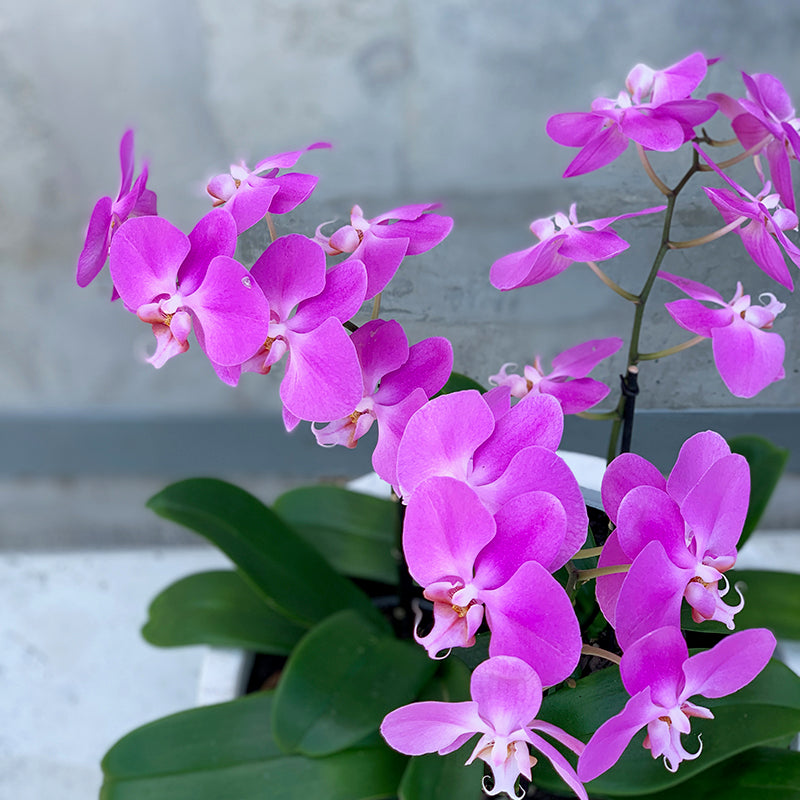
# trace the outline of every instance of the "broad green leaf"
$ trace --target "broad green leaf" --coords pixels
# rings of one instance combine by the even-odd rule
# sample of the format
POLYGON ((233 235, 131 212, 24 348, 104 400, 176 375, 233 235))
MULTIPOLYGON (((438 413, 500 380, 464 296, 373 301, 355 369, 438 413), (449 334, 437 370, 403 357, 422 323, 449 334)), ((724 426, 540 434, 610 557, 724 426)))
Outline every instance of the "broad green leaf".
POLYGON ((475 389, 482 393, 487 391, 481 384, 465 375, 457 372, 452 372, 444 386, 435 396, 438 396, 468 389, 475 389))
POLYGON ((131 732, 112 747, 102 762, 104 778, 99 800, 264 800, 269 797, 284 800, 307 800, 312 797, 327 800, 367 800, 394 796, 407 760, 380 743, 348 750, 326 758, 314 759, 284 753, 271 738, 272 692, 259 692, 228 703, 189 710, 158 720, 131 732))
MULTIPOLYGON (((589 793, 612 797, 634 797, 670 788, 728 758, 756 746, 771 743, 800 730, 800 678, 780 662, 772 660, 754 681, 735 694, 716 699, 698 698, 697 704, 713 709, 714 720, 692 719, 692 732, 682 738, 688 750, 696 749, 698 734, 702 734, 703 752, 699 759, 682 763, 676 774, 668 772, 659 759, 654 760, 649 751, 643 748, 644 729, 636 735, 616 765, 587 785, 589 793)), ((622 710, 629 697, 622 686, 617 668, 608 668, 578 681, 575 689, 564 688, 545 697, 539 717, 557 725, 583 741, 588 741, 592 734, 606 719, 622 710)), ((560 792, 565 786, 542 758, 534 771, 534 784, 560 792)))
MULTIPOLYGON (((764 627, 769 629, 780 639, 800 640, 800 574, 755 570, 732 570, 725 574, 732 585, 744 584, 741 588, 745 601, 744 608, 735 615, 736 629, 764 627)), ((692 621, 689 607, 684 603, 681 625, 684 629, 710 633, 731 633, 723 623, 711 621, 696 624, 692 621)))
POLYGON ((412 643, 399 640, 352 610, 340 612, 323 621, 306 634, 289 657, 276 692, 273 725, 274 739, 288 752, 299 752, 312 756, 326 755, 350 747, 378 728, 386 713, 413 700, 436 669, 436 662, 428 658, 422 649, 412 643))
POLYGON ((275 610, 302 625, 308 626, 341 609, 355 607, 368 616, 376 614, 368 597, 353 584, 330 567, 321 555, 311 547, 276 514, 247 492, 231 484, 213 479, 190 479, 170 485, 148 501, 148 506, 159 515, 190 528, 205 537, 229 556, 243 574, 275 610))
MULTIPOLYGON (((483 762, 477 759, 470 766, 465 765, 478 738, 474 737, 459 750, 444 756, 433 754, 411 757, 399 787, 399 800, 450 800, 454 798, 461 800, 482 800, 483 762)), ((431 700, 457 702, 470 699, 469 681, 471 673, 464 663, 449 657, 444 661, 434 677, 423 689, 418 700, 431 700)))
POLYGON ((777 447, 765 438, 753 435, 740 435, 727 440, 731 450, 744 456, 748 462, 750 468, 751 490, 749 507, 743 531, 738 545, 739 549, 754 531, 783 472, 789 453, 786 449, 777 447))
POLYGON ((317 549, 336 570, 345 575, 395 584, 398 576, 398 561, 392 554, 399 544, 401 523, 398 503, 332 486, 310 486, 289 491, 277 499, 272 508, 286 521, 311 545, 317 549))
POLYGON ((230 647, 287 656, 306 629, 274 611, 239 573, 231 570, 221 570, 194 574, 175 582, 156 596, 149 608, 149 618, 142 630, 143 637, 153 645, 164 647, 205 644, 221 647, 230 647))
POLYGON ((721 798, 756 798, 760 800, 800 800, 800 752, 768 747, 757 747, 721 762, 672 789, 651 795, 652 800, 717 800, 721 798))

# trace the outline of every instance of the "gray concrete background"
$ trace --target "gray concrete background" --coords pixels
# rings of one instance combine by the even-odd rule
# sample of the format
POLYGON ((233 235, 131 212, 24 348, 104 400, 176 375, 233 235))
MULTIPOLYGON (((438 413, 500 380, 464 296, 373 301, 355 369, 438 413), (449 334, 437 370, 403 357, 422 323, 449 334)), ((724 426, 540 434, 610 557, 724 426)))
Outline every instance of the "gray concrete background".
MULTIPOLYGON (((74 283, 75 261, 95 198, 118 189, 118 139, 127 125, 136 127, 138 157, 147 157, 160 213, 187 230, 208 209, 204 183, 240 157, 251 164, 268 155, 328 139, 335 149, 304 155, 298 168, 321 175, 313 200, 277 225, 310 234, 323 219, 345 218, 354 202, 372 216, 402 203, 441 200, 457 222, 452 236, 434 252, 408 260, 384 297, 383 315, 398 318, 413 339, 444 334, 454 341, 457 368, 483 381, 505 361, 527 362, 538 351, 546 360, 580 340, 613 335, 629 336, 631 306, 608 291, 580 264, 540 287, 501 294, 488 285, 488 268, 498 256, 533 244, 528 223, 577 201, 582 220, 659 204, 661 198, 642 173, 632 150, 607 169, 565 182, 559 176, 576 151, 551 143, 543 129, 552 112, 585 110, 596 95, 615 95, 636 61, 662 68, 697 49, 726 59, 713 69, 702 90, 743 94, 739 69, 776 73, 795 98, 800 98, 796 45, 800 35, 800 5, 785 2, 591 1, 566 6, 532 0, 485 2, 462 0, 239 0, 235 3, 189 0, 123 2, 33 0, 23 3, 0 2, 0 266, 5 281, 0 301, 0 412, 5 423, 36 435, 36 419, 65 426, 99 418, 149 426, 166 420, 278 413, 277 380, 248 374, 236 391, 218 382, 196 346, 158 371, 138 361, 154 347, 149 328, 108 300, 107 279, 80 291, 74 283)), ((662 363, 642 365, 640 406, 652 410, 797 410, 800 366, 797 300, 753 266, 735 235, 712 246, 670 255, 663 267, 732 294, 738 277, 753 294, 770 290, 789 305, 777 327, 787 342, 786 380, 771 386, 754 401, 736 400, 711 368, 708 343, 662 363)), ((655 250, 660 221, 643 219, 620 223, 618 230, 633 246, 607 270, 622 283, 637 291, 655 250)), ((689 337, 666 317, 662 304, 680 294, 665 283, 653 292, 643 350, 656 350, 689 337)), ((691 238, 719 226, 720 218, 696 187, 677 212, 676 238, 691 238)), ((115 446, 89 436, 72 461, 90 471, 98 449, 115 446)), ((682 173, 689 156, 653 160, 668 176, 682 173)), ((241 253, 252 261, 266 242, 264 231, 254 231, 241 253)), ((5 474, 12 480, 20 452, 1 446, 5 474)), ((624 363, 621 355, 593 373, 612 381, 624 363)), ((280 471, 281 452, 275 447, 265 457, 264 472, 280 471)), ((727 126, 720 122, 710 132, 727 137, 727 126)), ((48 468, 46 440, 38 475, 48 468)))

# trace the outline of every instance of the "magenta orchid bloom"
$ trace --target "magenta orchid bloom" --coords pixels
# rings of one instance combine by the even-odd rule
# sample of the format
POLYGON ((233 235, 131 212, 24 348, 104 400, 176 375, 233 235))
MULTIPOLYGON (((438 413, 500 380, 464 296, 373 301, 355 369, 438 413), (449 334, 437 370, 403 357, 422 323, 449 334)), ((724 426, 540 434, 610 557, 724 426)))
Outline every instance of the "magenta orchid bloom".
POLYGON ((358 204, 352 207, 351 223, 336 230, 329 238, 320 232, 325 222, 317 228, 315 238, 330 256, 347 252, 364 263, 368 277, 366 299, 370 299, 382 291, 395 274, 404 256, 427 252, 446 238, 453 226, 452 218, 431 212, 440 207, 438 203, 403 206, 367 220, 358 204))
POLYGON ((607 260, 626 250, 630 245, 609 227, 619 220, 662 211, 667 207, 660 206, 617 216, 582 222, 577 219, 575 202, 570 207, 569 216, 560 211, 551 217, 534 220, 529 227, 540 241, 530 248, 503 256, 492 264, 490 271, 490 281, 495 288, 506 291, 543 282, 566 270, 572 263, 607 260))
POLYGON ((710 698, 719 698, 736 692, 752 681, 766 666, 775 648, 776 638, 767 629, 749 629, 726 637, 712 648, 689 657, 687 647, 679 628, 662 627, 637 640, 622 656, 620 670, 623 685, 631 697, 621 712, 608 720, 595 732, 579 759, 577 773, 582 782, 592 780, 615 764, 635 734, 647 725, 644 747, 651 750, 653 758, 663 757, 666 768, 674 773, 682 761, 698 758, 702 749, 702 741, 696 753, 687 752, 680 737, 691 732, 690 718, 714 719, 712 711, 689 701, 695 694, 710 698))
POLYGON ((779 205, 780 199, 778 194, 770 194, 770 182, 766 183, 759 195, 753 196, 722 171, 699 147, 695 146, 714 171, 727 182, 731 189, 718 189, 703 187, 706 194, 725 220, 727 226, 735 225, 738 220, 741 224, 736 229, 750 257, 765 273, 789 290, 793 290, 793 281, 784 259, 784 251, 795 265, 800 267, 800 250, 783 232, 798 227, 798 218, 795 212, 779 205))
POLYGON ((694 136, 694 128, 709 119, 717 111, 717 104, 711 101, 690 99, 690 95, 705 77, 709 61, 702 53, 696 52, 670 67, 657 71, 641 64, 633 68, 626 79, 627 91, 620 92, 617 98, 599 98, 593 101, 591 112, 562 113, 553 116, 547 121, 546 130, 551 139, 562 145, 582 148, 567 168, 563 177, 577 176, 600 168, 612 162, 626 150, 630 139, 650 150, 665 152, 676 150, 694 136))
POLYGON ((525 366, 522 375, 507 372, 507 368, 517 366, 511 363, 504 364, 498 374, 489 377, 490 382, 498 386, 506 385, 510 388, 511 396, 521 399, 531 394, 541 393, 553 395, 560 403, 564 414, 573 414, 585 411, 603 400, 609 394, 609 387, 602 382, 586 377, 599 362, 617 352, 624 342, 616 336, 604 339, 591 340, 564 351, 553 359, 551 372, 545 373, 538 355, 534 358, 534 364, 525 366))
POLYGON ((221 379, 234 386, 243 370, 265 374, 288 352, 286 370, 280 389, 286 427, 291 431, 302 419, 327 422, 351 413, 362 398, 362 376, 356 350, 342 323, 350 319, 362 305, 366 278, 363 266, 359 261, 348 261, 326 272, 324 252, 316 242, 299 234, 291 234, 275 240, 259 258, 250 271, 250 276, 263 292, 269 304, 269 326, 260 343, 261 347, 238 367, 217 371, 221 379))
POLYGON ((667 481, 652 464, 634 453, 621 454, 607 467, 601 489, 604 509, 616 528, 607 540, 597 566, 631 565, 628 572, 597 577, 596 597, 605 617, 616 630, 617 639, 623 650, 646 633, 664 625, 680 625, 680 611, 683 598, 690 604, 695 622, 714 619, 733 629, 735 614, 745 605, 742 598, 737 606, 728 606, 722 601, 730 586, 723 574, 735 564, 737 543, 742 531, 749 503, 750 483, 749 466, 743 456, 732 453, 726 441, 718 434, 708 430, 686 440, 667 481))
POLYGON ((665 303, 665 307, 676 323, 686 330, 711 339, 715 364, 726 387, 737 397, 753 397, 770 384, 785 377, 783 365, 785 344, 780 335, 770 331, 776 318, 786 307, 770 293, 763 293, 759 298, 767 298, 767 304, 759 306, 751 305, 751 297, 743 293, 742 283, 738 282, 735 295, 728 303, 714 290, 697 282, 659 271, 659 277, 672 283, 692 298, 665 303), (701 301, 713 303, 721 308, 711 309, 703 305, 701 301))
POLYGON ((567 514, 567 532, 560 550, 547 567, 551 572, 563 565, 584 544, 588 522, 585 505, 576 479, 566 464, 556 453, 563 429, 563 414, 557 400, 549 395, 533 396, 511 408, 508 387, 499 387, 483 395, 473 389, 435 397, 413 415, 406 426, 398 448, 397 475, 400 492, 405 502, 410 502, 418 486, 426 479, 435 476, 448 476, 463 482, 472 488, 489 511, 495 513, 517 495, 535 491, 549 492, 560 502, 567 514))
POLYGON ((133 181, 134 165, 134 132, 128 129, 123 135, 120 144, 121 181, 119 190, 115 201, 108 197, 101 197, 95 205, 90 218, 83 248, 78 260, 76 281, 80 287, 87 287, 100 272, 108 257, 110 244, 115 233, 127 218, 156 214, 156 194, 146 188, 148 173, 146 163, 138 178, 133 181))
POLYGON ((300 173, 278 174, 280 170, 292 167, 306 151, 331 147, 329 143, 315 143, 303 149, 275 155, 260 161, 251 171, 243 161, 237 165, 231 165, 230 172, 216 176, 209 181, 207 191, 214 200, 214 206, 220 206, 230 213, 236 222, 238 234, 254 225, 268 213, 281 214, 291 211, 307 199, 315 187, 318 180, 316 176, 300 173))
POLYGON ((231 218, 222 211, 212 211, 200 220, 188 237, 162 217, 148 216, 128 220, 112 240, 109 263, 112 280, 125 306, 152 326, 157 340, 156 352, 148 361, 159 368, 170 358, 188 349, 188 335, 194 326, 200 346, 212 362, 225 366, 239 363, 253 355, 264 340, 269 323, 269 307, 261 291, 253 282, 246 268, 232 258, 236 243, 236 230, 231 218))
POLYGON ((491 767, 494 780, 493 787, 488 787, 484 781, 484 791, 491 796, 503 793, 521 800, 515 789, 518 777, 531 778, 531 768, 537 761, 530 754, 529 745, 549 759, 556 771, 581 800, 588 800, 586 792, 569 762, 554 746, 539 734, 543 733, 580 755, 585 745, 555 725, 536 719, 542 700, 542 684, 536 672, 522 660, 508 656, 496 656, 478 665, 472 673, 470 687, 472 700, 461 702, 430 701, 413 703, 389 712, 381 726, 381 733, 391 748, 408 755, 419 755, 436 752, 443 756, 458 749, 477 733, 481 736, 466 763, 470 764, 478 757, 491 767))
POLYGON ((742 74, 747 97, 736 100, 724 94, 710 94, 709 99, 718 103, 721 112, 730 119, 735 135, 746 150, 757 149, 765 154, 769 165, 771 178, 785 206, 793 211, 796 211, 794 190, 792 184, 790 158, 800 159, 800 137, 797 132, 800 127, 800 119, 796 117, 791 100, 782 83, 771 74, 742 74))
POLYGON ((431 337, 409 347, 405 333, 397 321, 372 320, 359 327, 350 337, 359 359, 363 377, 363 396, 350 415, 313 431, 318 443, 324 446, 342 445, 352 448, 377 420, 378 440, 372 455, 373 468, 382 479, 392 485, 396 485, 396 466, 397 448, 405 426, 411 416, 445 385, 452 369, 452 345, 444 337, 431 337))
POLYGON ((513 655, 526 661, 535 669, 544 685, 550 686, 566 678, 577 664, 581 648, 580 630, 568 596, 546 568, 560 550, 566 531, 566 513, 557 498, 544 490, 519 494, 493 517, 472 489, 462 482, 450 477, 431 477, 416 489, 406 511, 403 533, 403 549, 410 574, 424 589, 424 597, 433 602, 434 627, 425 637, 415 636, 432 657, 453 647, 470 647, 485 614, 491 633, 489 655, 513 655))

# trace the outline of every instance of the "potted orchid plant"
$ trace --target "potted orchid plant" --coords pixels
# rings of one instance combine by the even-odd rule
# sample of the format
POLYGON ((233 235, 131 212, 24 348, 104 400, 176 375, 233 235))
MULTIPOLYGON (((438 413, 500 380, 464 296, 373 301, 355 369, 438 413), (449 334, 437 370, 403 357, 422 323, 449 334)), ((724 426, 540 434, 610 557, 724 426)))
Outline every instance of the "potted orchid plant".
POLYGON ((798 638, 799 575, 735 570, 737 552, 752 532, 781 471, 787 453, 751 436, 729 441, 710 430, 675 444, 676 458, 668 477, 632 450, 639 363, 680 353, 707 340, 721 381, 737 397, 752 397, 784 376, 784 341, 773 327, 786 305, 770 292, 753 302, 736 272, 721 272, 719 290, 661 269, 668 254, 738 234, 748 258, 786 291, 794 287, 789 261, 800 267, 800 249, 785 233, 798 227, 790 161, 800 158, 799 122, 777 77, 744 73, 745 97, 694 97, 714 60, 695 52, 665 70, 636 65, 617 98, 596 99, 590 111, 553 115, 546 130, 555 143, 580 149, 563 177, 588 173, 612 162, 633 143, 657 200, 647 208, 581 223, 576 206, 531 224, 535 244, 497 259, 487 273, 496 289, 513 292, 542 283, 576 263, 586 264, 607 287, 632 303, 630 334, 572 345, 545 367, 539 357, 519 371, 506 362, 484 387, 454 370, 452 345, 440 336, 410 344, 399 322, 380 317, 380 297, 404 260, 442 244, 454 223, 433 204, 406 205, 371 217, 354 205, 348 224, 278 235, 276 220, 309 198, 317 178, 291 170, 310 147, 232 168, 207 184, 213 207, 187 235, 157 213, 145 166, 136 179, 132 131, 121 138, 121 189, 94 205, 76 277, 86 287, 108 263, 115 301, 151 326, 157 342, 149 363, 159 368, 188 349, 191 332, 221 381, 235 387, 244 371, 265 374, 285 359, 279 391, 288 432, 307 421, 319 445, 354 447, 376 426, 372 468, 393 492, 391 500, 365 496, 330 485, 290 490, 270 507, 233 485, 205 477, 173 483, 148 502, 153 511, 202 534, 231 558, 233 569, 192 575, 169 587, 153 601, 144 637, 161 646, 202 643, 246 648, 271 658, 269 681, 238 700, 176 714, 133 731, 110 749, 104 760, 104 800, 209 800, 320 796, 328 800, 465 798, 483 795, 677 798, 754 793, 787 799, 800 793, 800 754, 788 747, 800 727, 800 678, 773 657, 777 637, 798 638), (583 491, 558 449, 570 413, 611 421, 607 464, 599 498, 583 491), (623 288, 599 266, 629 248, 616 228, 642 214, 664 220, 642 287, 623 288), (655 353, 639 350, 650 292, 659 279, 685 295, 666 304, 667 313, 693 337, 655 353), (691 241, 674 240, 671 223, 682 189, 702 177, 704 193, 722 217, 720 229, 691 241), (611 390, 588 373, 625 345, 629 356, 614 409, 594 411, 611 390), (238 237, 262 221, 272 240, 249 268, 236 258, 238 237), (654 150, 686 159, 685 175, 670 187, 649 161, 654 150), (731 179, 728 168, 753 158, 755 194, 731 179), (702 126, 722 114, 733 130, 725 142, 712 138, 702 126), (737 148, 727 159, 713 156, 721 146, 737 148))

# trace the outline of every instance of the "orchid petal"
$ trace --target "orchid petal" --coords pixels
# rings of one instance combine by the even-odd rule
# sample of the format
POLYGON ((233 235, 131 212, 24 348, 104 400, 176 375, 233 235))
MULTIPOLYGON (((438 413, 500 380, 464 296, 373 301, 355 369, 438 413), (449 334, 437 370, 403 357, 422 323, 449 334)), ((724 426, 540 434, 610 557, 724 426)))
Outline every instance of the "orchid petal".
POLYGON ((447 477, 433 477, 421 483, 416 489, 407 507, 403 529, 403 550, 410 573, 420 585, 425 586, 448 577, 459 577, 465 584, 472 580, 475 560, 482 549, 491 541, 495 534, 495 524, 491 514, 484 508, 474 491, 463 482, 447 477))
POLYGON ((581 640, 579 625, 570 601, 564 590, 545 568, 535 562, 530 561, 522 565, 507 583, 493 590, 481 590, 479 597, 485 605, 487 620, 492 633, 489 650, 491 656, 504 655, 516 656, 531 665, 539 676, 543 686, 551 686, 566 678, 576 666, 580 656, 581 640))
POLYGON ((624 649, 649 632, 665 625, 680 626, 680 611, 684 590, 694 571, 683 569, 670 562, 661 541, 651 541, 643 549, 633 562, 621 588, 615 610, 616 632, 618 643, 624 649))
POLYGON ((684 518, 677 503, 663 491, 652 486, 640 485, 628 492, 620 503, 617 519, 617 531, 621 547, 630 560, 635 559, 651 541, 657 540, 662 544, 667 555, 674 564, 680 567, 691 567, 694 562, 686 548, 684 518))
POLYGON ((736 397, 753 397, 773 382, 783 377, 783 363, 785 351, 785 345, 780 335, 757 329, 734 315, 733 323, 725 328, 716 329, 712 338, 714 360, 721 377, 726 386, 736 397))
POLYGON ((202 284, 197 291, 186 298, 186 305, 191 309, 203 331, 202 347, 211 361, 222 366, 231 366, 242 363, 256 353, 265 341, 269 326, 269 306, 259 287, 252 282, 248 271, 238 262, 227 256, 216 256, 208 265, 202 284))
POLYGON ((731 454, 729 445, 720 434, 710 430, 697 433, 684 442, 680 450, 678 457, 667 481, 667 493, 681 506, 686 497, 713 464, 731 454))
MULTIPOLYGON (((612 627, 615 627, 616 607, 620 591, 627 574, 623 572, 599 576, 595 580, 595 595, 603 615, 612 627)), ((598 568, 613 566, 623 566, 629 564, 630 560, 620 546, 619 541, 618 531, 614 530, 607 539, 598 560, 598 568)))
MULTIPOLYGON (((344 323, 354 316, 362 304, 367 280, 364 266, 360 261, 349 259, 324 273, 325 285, 321 291, 300 303, 294 316, 288 323, 293 330, 305 333, 317 326, 324 320, 334 318, 340 323, 344 323)), ((314 247, 313 255, 307 247, 303 246, 303 250, 316 267, 319 265, 318 255, 324 260, 321 247, 312 241, 307 239, 314 247)))
POLYGON ((530 733, 530 738, 532 746, 546 757, 550 762, 556 772, 581 800, 589 800, 588 795, 574 769, 567 759, 552 745, 541 737, 534 733, 530 733))
POLYGON ((666 490, 666 480, 659 470, 648 461, 636 454, 630 453, 623 453, 609 464, 603 476, 601 487, 601 496, 604 509, 612 522, 616 525, 619 506, 625 495, 635 487, 642 485, 648 485, 662 490, 666 490))
POLYGON ((617 124, 612 124, 590 140, 568 166, 563 174, 564 178, 578 176, 598 169, 612 162, 622 154, 628 148, 628 138, 617 124))
POLYGON ((577 773, 580 781, 587 782, 605 772, 617 762, 635 734, 649 722, 662 714, 662 709, 651 701, 649 689, 645 689, 631 698, 621 712, 612 717, 600 726, 591 738, 578 760, 577 773))
POLYGON ((466 390, 434 398, 412 416, 398 448, 397 475, 402 494, 405 498, 426 478, 436 475, 448 475, 462 480, 466 479, 468 466, 474 450, 493 433, 495 422, 491 410, 476 390, 466 390))
POLYGON ((479 664, 473 671, 470 683, 470 692, 472 699, 476 702, 479 716, 499 735, 508 736, 536 717, 542 703, 542 684, 536 671, 527 663, 520 659, 508 656, 495 656, 479 664))
POLYGON ((325 256, 320 246, 313 241, 299 234, 289 234, 273 241, 255 263, 250 271, 253 278, 259 285, 270 303, 270 308, 282 321, 287 319, 295 306, 302 301, 318 294, 324 289, 326 277, 325 256))
POLYGON ((320 422, 332 421, 351 413, 363 396, 361 372, 355 349, 348 335, 337 320, 329 318, 315 329, 306 333, 290 332, 287 337, 290 342, 290 353, 285 376, 281 384, 280 395, 285 405, 293 414, 302 419, 320 422))
POLYGON ((635 695, 649 687, 652 701, 667 709, 677 704, 679 691, 683 688, 684 678, 683 668, 688 656, 687 646, 680 629, 676 627, 661 627, 647 634, 636 641, 626 649, 620 663, 620 674, 625 689, 631 696, 635 695))
POLYGON ((566 512, 558 499, 548 492, 534 491, 517 495, 495 513, 496 535, 482 550, 475 561, 475 582, 486 588, 495 588, 507 582, 521 565, 527 561, 535 561, 547 568, 559 553, 566 533, 566 512))
POLYGON ((687 495, 681 504, 681 512, 687 524, 694 534, 698 556, 709 552, 718 557, 734 552, 743 528, 748 509, 750 494, 750 475, 748 463, 741 454, 729 454, 713 463, 687 495))
POLYGON ((153 216, 129 219, 119 230, 112 240, 109 265, 114 285, 127 308, 134 310, 161 295, 169 296, 175 293, 178 270, 190 249, 189 238, 165 219, 153 216))
POLYGON ((389 713, 383 720, 380 730, 384 738, 392 748, 407 755, 421 755, 426 753, 439 752, 443 754, 455 750, 478 732, 483 731, 486 727, 477 712, 477 704, 473 701, 457 702, 426 701, 403 706, 389 713))
POLYGON ((765 629, 751 629, 738 632, 724 638, 711 649, 694 655, 685 662, 683 669, 685 676, 685 686, 679 698, 683 701, 694 695, 699 694, 709 698, 718 698, 737 691, 752 681, 764 668, 774 652, 776 640, 773 634, 765 629))
POLYGON ((576 378, 584 378, 601 361, 617 352, 623 346, 623 340, 617 337, 611 337, 602 339, 593 339, 574 346, 554 357, 552 361, 552 371, 546 376, 551 379, 564 376, 576 378))
POLYGON ((110 237, 110 228, 112 221, 112 201, 110 197, 102 197, 96 203, 91 214, 83 247, 78 260, 76 279, 79 286, 84 289, 101 271, 108 257, 110 237))
POLYGON ((497 480, 507 468, 511 460, 520 449, 520 443, 539 446, 555 451, 560 442, 563 431, 563 413, 556 399, 546 395, 530 395, 497 420, 492 437, 475 449, 473 460, 472 480, 479 484, 484 484, 497 480))

